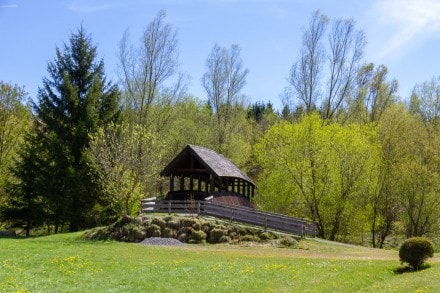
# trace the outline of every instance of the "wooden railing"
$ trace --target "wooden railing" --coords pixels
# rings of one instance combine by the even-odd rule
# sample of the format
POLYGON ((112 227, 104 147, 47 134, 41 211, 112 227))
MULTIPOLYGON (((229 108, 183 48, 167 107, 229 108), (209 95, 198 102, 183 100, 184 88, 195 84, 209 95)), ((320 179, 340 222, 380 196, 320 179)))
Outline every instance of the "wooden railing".
POLYGON ((264 212, 249 208, 232 205, 222 204, 209 201, 170 201, 151 199, 144 199, 141 203, 141 211, 144 213, 169 213, 206 215, 254 225, 262 227, 266 229, 271 229, 298 235, 302 237, 307 236, 316 236, 317 229, 315 222, 297 218, 285 216, 280 214, 264 212))

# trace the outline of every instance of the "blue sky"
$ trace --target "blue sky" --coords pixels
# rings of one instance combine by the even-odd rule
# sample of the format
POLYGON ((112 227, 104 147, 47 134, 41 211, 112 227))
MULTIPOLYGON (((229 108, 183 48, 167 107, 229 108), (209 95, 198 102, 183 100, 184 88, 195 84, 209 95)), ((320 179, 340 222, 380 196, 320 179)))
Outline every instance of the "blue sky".
POLYGON ((71 34, 82 24, 91 35, 93 41, 98 47, 99 56, 104 59, 108 78, 117 83, 117 58, 118 44, 125 30, 129 28, 132 42, 138 42, 142 31, 161 9, 166 10, 167 14, 166 20, 178 30, 180 70, 191 76, 188 92, 205 100, 205 93, 199 81, 205 70, 205 61, 215 43, 227 47, 233 44, 240 45, 245 66, 249 69, 247 83, 242 92, 252 101, 271 101, 279 108, 281 104, 279 95, 287 85, 286 77, 301 45, 301 28, 306 26, 313 12, 318 9, 330 18, 354 18, 358 28, 365 32, 368 43, 365 50, 365 62, 387 65, 390 77, 399 81, 399 95, 407 99, 413 86, 440 74, 440 0, 328 0, 324 1, 312 0, 130 0, 0 0, 0 80, 24 86, 31 98, 35 98, 43 77, 47 76, 47 63, 54 59, 56 46, 61 47, 71 34))

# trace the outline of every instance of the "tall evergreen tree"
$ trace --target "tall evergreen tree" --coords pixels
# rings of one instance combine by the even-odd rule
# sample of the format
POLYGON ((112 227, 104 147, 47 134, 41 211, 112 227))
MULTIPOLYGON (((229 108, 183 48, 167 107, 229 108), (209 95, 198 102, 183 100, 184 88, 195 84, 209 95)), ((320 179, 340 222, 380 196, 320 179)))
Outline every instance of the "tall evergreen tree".
MULTIPOLYGON (((51 222, 57 227, 68 224, 71 232, 94 224, 93 220, 94 216, 91 211, 102 195, 101 190, 92 177, 93 171, 89 167, 87 154, 90 140, 89 135, 105 124, 118 119, 119 113, 119 92, 116 86, 106 81, 103 60, 97 60, 97 47, 92 44, 91 39, 82 27, 77 32, 71 35, 69 44, 65 44, 62 50, 57 47, 55 60, 48 64, 49 78, 43 78, 43 87, 38 90, 38 103, 34 107, 37 118, 36 132, 38 137, 42 142, 37 155, 45 161, 45 165, 35 166, 45 177, 46 184, 39 192, 44 199, 49 213, 51 222)), ((23 185, 29 179, 19 175, 23 185)), ((21 164, 25 164, 27 157, 25 153, 21 164)))
POLYGON ((43 224, 46 217, 43 200, 39 191, 45 183, 42 177, 43 173, 39 172, 44 165, 41 154, 36 155, 39 148, 39 142, 33 132, 26 135, 27 143, 19 151, 19 155, 22 159, 16 165, 12 170, 11 175, 4 186, 7 193, 7 200, 1 207, 1 219, 6 222, 8 227, 15 228, 23 228, 27 236, 29 236, 31 227, 39 226, 43 224), (15 179, 20 177, 20 181, 15 179))

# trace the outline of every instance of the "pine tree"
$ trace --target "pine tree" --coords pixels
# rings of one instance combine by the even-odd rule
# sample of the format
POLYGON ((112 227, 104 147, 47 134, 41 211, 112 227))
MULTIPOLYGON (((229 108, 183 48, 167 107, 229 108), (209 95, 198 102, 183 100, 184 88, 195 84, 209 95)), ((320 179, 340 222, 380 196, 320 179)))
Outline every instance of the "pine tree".
POLYGON ((12 170, 11 175, 6 184, 5 189, 8 195, 6 201, 2 206, 1 216, 3 221, 7 222, 9 227, 14 228, 24 228, 27 237, 29 236, 31 228, 42 225, 47 216, 45 212, 43 199, 40 195, 41 186, 45 184, 41 170, 44 165, 41 154, 37 154, 40 147, 38 141, 34 133, 27 133, 26 138, 28 143, 23 146, 19 151, 19 155, 22 159, 16 165, 12 170), (14 180, 18 178, 21 180, 14 180))
POLYGON ((36 166, 45 177, 47 183, 40 192, 45 201, 50 215, 50 219, 56 228, 68 224, 70 232, 94 225, 91 210, 103 194, 92 178, 93 170, 90 170, 87 153, 91 134, 107 123, 117 121, 119 114, 119 92, 116 86, 106 81, 103 60, 97 61, 97 47, 92 45, 91 39, 82 27, 77 32, 71 35, 69 44, 65 44, 62 50, 57 47, 55 60, 48 65, 49 78, 43 78, 43 87, 39 89, 38 102, 34 107, 37 118, 36 130, 39 138, 42 142, 41 147, 37 155, 46 162, 45 166, 36 166))

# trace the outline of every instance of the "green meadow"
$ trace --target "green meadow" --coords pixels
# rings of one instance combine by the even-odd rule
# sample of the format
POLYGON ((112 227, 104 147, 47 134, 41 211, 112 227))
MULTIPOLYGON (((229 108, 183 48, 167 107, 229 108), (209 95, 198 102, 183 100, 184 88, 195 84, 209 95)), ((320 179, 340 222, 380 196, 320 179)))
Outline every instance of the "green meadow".
POLYGON ((396 275, 393 270, 400 266, 397 251, 372 249, 368 248, 337 244, 310 239, 300 241, 299 249, 276 248, 269 246, 207 245, 188 245, 176 247, 145 246, 132 243, 83 241, 81 232, 28 239, 8 238, 0 238, 0 292, 374 292, 440 292, 440 258, 435 257, 428 261, 430 268, 417 272, 396 275))

